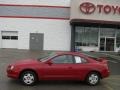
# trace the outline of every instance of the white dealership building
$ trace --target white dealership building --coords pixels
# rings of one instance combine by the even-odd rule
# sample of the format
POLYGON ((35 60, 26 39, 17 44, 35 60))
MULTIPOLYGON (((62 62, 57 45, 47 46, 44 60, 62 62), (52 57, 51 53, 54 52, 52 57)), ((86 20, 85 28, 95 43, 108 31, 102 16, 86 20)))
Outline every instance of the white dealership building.
POLYGON ((0 0, 0 48, 11 48, 20 49, 41 50, 50 50, 71 51, 81 51, 79 50, 88 51, 113 51, 117 52, 119 50, 120 46, 120 1, 118 0, 65 0, 0 0))

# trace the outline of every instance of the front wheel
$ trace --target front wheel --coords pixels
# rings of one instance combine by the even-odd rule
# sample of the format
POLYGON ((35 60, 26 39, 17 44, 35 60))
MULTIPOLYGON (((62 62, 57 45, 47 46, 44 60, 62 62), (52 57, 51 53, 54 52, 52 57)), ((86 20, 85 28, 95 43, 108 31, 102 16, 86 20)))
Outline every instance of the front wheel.
POLYGON ((26 71, 22 73, 20 77, 21 82, 25 85, 26 85, 30 86, 35 84, 37 80, 37 77, 35 73, 31 71, 26 71))
POLYGON ((87 76, 87 77, 86 81, 89 85, 94 86, 98 84, 100 80, 100 75, 98 73, 92 72, 87 76))

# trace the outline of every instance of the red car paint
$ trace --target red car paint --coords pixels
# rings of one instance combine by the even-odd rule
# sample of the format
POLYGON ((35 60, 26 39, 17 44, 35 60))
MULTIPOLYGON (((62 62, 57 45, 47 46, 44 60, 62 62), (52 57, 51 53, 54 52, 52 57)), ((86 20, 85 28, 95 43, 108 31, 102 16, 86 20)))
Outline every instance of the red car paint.
POLYGON ((107 59, 106 61, 103 57, 103 60, 102 58, 97 61, 96 59, 95 61, 95 58, 88 57, 88 56, 81 53, 71 52, 61 52, 57 53, 54 53, 56 54, 52 56, 43 61, 36 60, 30 59, 26 60, 22 60, 15 63, 9 65, 7 69, 7 76, 11 78, 18 79, 19 79, 19 77, 22 71, 27 70, 31 70, 35 72, 36 72, 37 75, 39 80, 79 80, 84 81, 89 73, 93 71, 95 71, 99 72, 102 78, 108 77, 109 75, 109 69, 107 63, 107 59), (73 63, 67 64, 69 63, 61 64, 56 64, 51 62, 55 57, 62 56, 60 55, 65 55, 78 56, 85 59, 88 62, 84 63, 73 63), (12 69, 10 69, 12 65, 13 66, 15 67, 12 69))

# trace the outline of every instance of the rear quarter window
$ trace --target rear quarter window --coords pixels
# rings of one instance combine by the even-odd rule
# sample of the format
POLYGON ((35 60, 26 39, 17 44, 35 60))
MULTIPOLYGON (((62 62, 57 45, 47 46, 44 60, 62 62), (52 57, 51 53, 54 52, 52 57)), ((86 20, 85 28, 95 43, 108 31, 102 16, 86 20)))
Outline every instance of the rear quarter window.
POLYGON ((75 63, 78 64, 83 63, 87 63, 87 60, 79 56, 74 56, 75 63))

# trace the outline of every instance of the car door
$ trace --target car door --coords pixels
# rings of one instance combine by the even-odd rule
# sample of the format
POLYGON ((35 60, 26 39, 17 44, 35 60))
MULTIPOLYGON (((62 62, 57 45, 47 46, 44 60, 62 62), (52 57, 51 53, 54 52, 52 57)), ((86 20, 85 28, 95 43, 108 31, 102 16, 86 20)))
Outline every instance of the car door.
POLYGON ((61 55, 57 56, 51 59, 50 62, 53 64, 47 64, 45 68, 44 67, 45 76, 44 74, 45 78, 44 76, 45 79, 60 80, 68 80, 74 78, 73 71, 72 67, 74 63, 73 62, 73 56, 71 55, 61 55))
POLYGON ((84 58, 80 56, 75 55, 74 58, 74 66, 72 67, 74 71, 73 74, 74 72, 75 77, 79 80, 84 80, 84 79, 87 74, 89 70, 89 64, 87 60, 87 59, 84 58))

